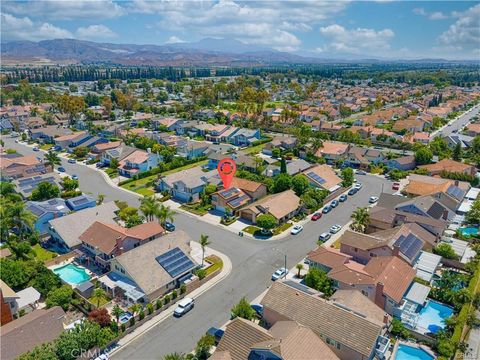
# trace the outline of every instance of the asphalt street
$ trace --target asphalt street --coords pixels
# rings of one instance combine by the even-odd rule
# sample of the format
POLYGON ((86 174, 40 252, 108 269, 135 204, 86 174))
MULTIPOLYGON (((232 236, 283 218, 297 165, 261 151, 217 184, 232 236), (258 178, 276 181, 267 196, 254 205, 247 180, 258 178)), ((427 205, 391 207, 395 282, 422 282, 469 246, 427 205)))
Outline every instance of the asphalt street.
MULTIPOLYGON (((373 195, 379 195, 382 191, 391 192, 391 182, 380 177, 367 175, 357 175, 357 180, 363 183, 362 190, 316 222, 308 222, 301 233, 295 236, 291 235, 279 240, 265 241, 252 239, 248 237, 240 237, 232 232, 202 221, 196 217, 181 213, 174 216, 177 228, 185 231, 196 241, 202 233, 210 236, 211 247, 227 255, 232 260, 233 270, 229 276, 197 299, 195 309, 180 319, 168 318, 114 354, 113 359, 162 359, 165 354, 176 352, 190 352, 200 337, 212 326, 221 326, 229 319, 230 309, 244 296, 249 300, 253 300, 269 286, 272 272, 284 265, 284 254, 287 254, 287 265, 289 269, 303 259, 309 251, 315 248, 319 234, 329 229, 334 224, 344 225, 349 221, 352 211, 359 207, 367 206, 369 197, 373 195)), ((78 174, 81 190, 92 195, 104 194, 107 201, 117 199, 127 201, 134 206, 138 206, 138 198, 134 195, 109 185, 98 171, 79 164, 68 164, 64 159, 62 163, 68 174, 78 174)), ((42 152, 36 152, 24 145, 14 143, 13 139, 4 137, 6 148, 13 148, 23 154, 34 154, 42 158, 42 152)))
POLYGON ((441 129, 436 132, 432 134, 431 138, 439 136, 445 137, 459 131, 470 122, 471 118, 478 114, 480 111, 480 105, 476 105, 475 107, 459 116, 457 119, 441 129))

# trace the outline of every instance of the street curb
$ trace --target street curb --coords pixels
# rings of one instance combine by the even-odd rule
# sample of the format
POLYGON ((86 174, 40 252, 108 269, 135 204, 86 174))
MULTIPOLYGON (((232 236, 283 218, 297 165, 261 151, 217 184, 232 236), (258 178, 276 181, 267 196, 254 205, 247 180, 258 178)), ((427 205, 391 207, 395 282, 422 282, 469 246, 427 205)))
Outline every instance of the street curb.
MULTIPOLYGON (((220 273, 208 282, 191 292, 188 296, 193 298, 197 298, 226 278, 231 272, 233 267, 229 257, 219 251, 208 248, 210 253, 221 258, 223 262, 223 267, 220 273)), ((126 337, 132 334, 136 334, 125 342, 108 352, 109 357, 111 357, 144 334, 149 331, 162 322, 168 317, 172 315, 175 308, 175 306, 170 306, 167 310, 158 315, 158 318, 153 318, 135 330, 131 333, 126 335, 126 337)))

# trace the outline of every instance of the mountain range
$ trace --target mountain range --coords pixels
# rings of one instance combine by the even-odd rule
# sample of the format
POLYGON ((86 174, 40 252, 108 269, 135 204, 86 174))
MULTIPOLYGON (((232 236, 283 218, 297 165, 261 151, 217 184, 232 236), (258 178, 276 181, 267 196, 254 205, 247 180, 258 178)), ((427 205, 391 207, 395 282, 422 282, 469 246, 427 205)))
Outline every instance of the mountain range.
MULTIPOLYGON (((332 58, 320 58, 311 53, 305 53, 297 54, 277 51, 270 48, 247 44, 233 39, 221 39, 208 38, 195 42, 188 42, 160 45, 148 45, 101 43, 72 39, 58 39, 35 42, 31 41, 16 41, 1 43, 1 57, 3 65, 20 65, 31 64, 35 65, 58 64, 87 64, 96 63, 126 65, 181 66, 246 66, 280 64, 303 64, 343 62, 366 62, 393 61, 386 59, 372 59, 362 55, 347 54, 342 57, 336 56, 332 58)), ((434 62, 441 62, 446 61, 441 59, 423 59, 411 61, 434 62)))

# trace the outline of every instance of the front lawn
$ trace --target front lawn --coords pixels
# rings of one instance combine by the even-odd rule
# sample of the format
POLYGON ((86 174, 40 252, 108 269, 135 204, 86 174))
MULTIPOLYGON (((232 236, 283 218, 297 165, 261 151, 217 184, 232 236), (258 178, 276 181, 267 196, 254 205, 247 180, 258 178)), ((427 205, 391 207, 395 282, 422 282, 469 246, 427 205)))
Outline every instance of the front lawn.
POLYGON ((206 269, 206 276, 207 276, 217 270, 222 268, 223 266, 223 261, 218 256, 214 255, 211 255, 207 257, 204 260, 212 264, 211 266, 206 269))
POLYGON ((242 231, 250 234, 253 235, 258 231, 260 231, 262 230, 258 227, 251 225, 252 226, 248 226, 243 229, 242 230, 242 231))
POLYGON ((106 168, 105 171, 107 175, 111 178, 114 178, 118 176, 118 170, 116 169, 106 168))
POLYGON ((208 159, 204 160, 201 160, 201 161, 185 165, 181 167, 176 168, 171 170, 166 171, 161 173, 163 177, 164 176, 168 175, 192 168, 199 166, 202 166, 208 163, 208 159))
POLYGON ((141 188, 134 191, 138 193, 139 194, 145 196, 151 196, 155 194, 155 191, 151 188, 141 188))
POLYGON ((48 150, 53 147, 54 147, 54 144, 44 144, 40 146, 40 149, 43 150, 48 150))
POLYGON ((265 146, 268 143, 265 143, 261 144, 244 149, 241 150, 247 154, 256 154, 262 151, 262 150, 265 146))
POLYGON ((47 250, 41 247, 40 244, 37 244, 32 247, 32 248, 35 254, 35 258, 43 262, 47 261, 57 256, 57 254, 53 252, 47 250))
POLYGON ((291 227, 292 225, 292 223, 286 223, 279 225, 277 228, 273 229, 273 235, 278 235, 280 234, 291 227))
POLYGON ((180 208, 188 211, 196 215, 202 216, 206 214, 211 209, 211 205, 203 206, 201 206, 200 204, 196 204, 188 205, 190 204, 185 204, 180 207, 180 208))

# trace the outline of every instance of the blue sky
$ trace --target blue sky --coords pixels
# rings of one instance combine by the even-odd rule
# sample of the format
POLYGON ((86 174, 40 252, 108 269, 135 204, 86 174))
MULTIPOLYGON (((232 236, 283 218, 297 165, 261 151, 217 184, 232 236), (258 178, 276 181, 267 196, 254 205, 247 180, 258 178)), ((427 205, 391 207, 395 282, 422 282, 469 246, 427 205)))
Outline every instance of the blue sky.
POLYGON ((396 58, 442 57, 452 59, 480 59, 480 3, 472 1, 371 1, 246 1, 224 0, 219 1, 189 0, 151 1, 147 0, 125 1, 98 0, 94 1, 71 0, 53 1, 1 1, 2 41, 17 40, 40 40, 56 38, 74 38, 102 42, 148 44, 159 44, 197 41, 206 37, 237 39, 248 44, 270 47, 276 50, 330 57, 344 54, 396 58))

